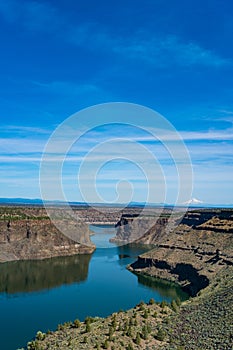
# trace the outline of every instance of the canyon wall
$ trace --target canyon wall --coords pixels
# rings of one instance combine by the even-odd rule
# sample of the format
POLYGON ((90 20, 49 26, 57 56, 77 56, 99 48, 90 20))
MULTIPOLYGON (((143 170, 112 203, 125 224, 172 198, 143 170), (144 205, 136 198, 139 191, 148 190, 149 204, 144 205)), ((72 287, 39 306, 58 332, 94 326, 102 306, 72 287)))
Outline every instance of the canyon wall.
POLYGON ((43 208, 5 207, 0 207, 0 262, 18 260, 51 258, 57 256, 66 256, 70 255, 92 253, 95 249, 94 245, 90 241, 88 225, 83 222, 79 223, 74 220, 65 220, 61 218, 56 218, 58 227, 62 227, 66 230, 72 233, 74 237, 82 237, 81 243, 77 240, 73 240, 65 235, 53 224, 43 208))
POLYGON ((165 227, 156 233, 156 226, 152 228, 136 241, 138 243, 145 243, 149 242, 154 244, 154 249, 138 257, 138 260, 130 266, 131 270, 138 273, 143 273, 177 282, 187 291, 192 295, 196 295, 198 291, 207 286, 216 274, 224 267, 233 265, 233 210, 228 210, 220 209, 214 210, 196 210, 187 212, 180 224, 172 231, 166 231, 165 227), (161 236, 160 231, 166 232, 161 236))

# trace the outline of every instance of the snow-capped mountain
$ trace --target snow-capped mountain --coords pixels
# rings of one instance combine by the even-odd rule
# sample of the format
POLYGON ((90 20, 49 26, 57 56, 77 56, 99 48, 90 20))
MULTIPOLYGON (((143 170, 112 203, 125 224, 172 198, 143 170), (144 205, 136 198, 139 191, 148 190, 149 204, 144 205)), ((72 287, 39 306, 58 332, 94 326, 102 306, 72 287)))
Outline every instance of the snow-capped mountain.
POLYGON ((191 199, 183 203, 185 205, 198 205, 204 203, 204 202, 200 200, 195 198, 191 198, 191 199))

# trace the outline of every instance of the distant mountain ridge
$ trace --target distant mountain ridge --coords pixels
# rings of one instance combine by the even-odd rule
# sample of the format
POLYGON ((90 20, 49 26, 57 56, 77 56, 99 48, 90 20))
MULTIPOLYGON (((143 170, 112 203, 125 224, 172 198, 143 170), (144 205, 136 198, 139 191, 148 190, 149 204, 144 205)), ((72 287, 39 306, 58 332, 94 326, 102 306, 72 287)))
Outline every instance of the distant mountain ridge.
MULTIPOLYGON (((130 202, 129 204, 121 203, 123 204, 97 203, 90 203, 70 201, 68 205, 85 206, 91 205, 96 206, 123 207, 127 206, 128 207, 136 207, 134 206, 143 207, 174 207, 174 204, 170 203, 157 203, 135 202, 130 202)), ((0 205, 8 204, 9 205, 42 205, 45 203, 53 205, 65 205, 68 203, 58 200, 54 200, 44 201, 39 198, 29 199, 31 198, 0 198, 0 205)), ((220 204, 222 203, 216 204, 207 203, 195 198, 193 198, 181 204, 177 204, 176 207, 211 208, 215 208, 219 207, 226 208, 232 208, 233 204, 220 204)))

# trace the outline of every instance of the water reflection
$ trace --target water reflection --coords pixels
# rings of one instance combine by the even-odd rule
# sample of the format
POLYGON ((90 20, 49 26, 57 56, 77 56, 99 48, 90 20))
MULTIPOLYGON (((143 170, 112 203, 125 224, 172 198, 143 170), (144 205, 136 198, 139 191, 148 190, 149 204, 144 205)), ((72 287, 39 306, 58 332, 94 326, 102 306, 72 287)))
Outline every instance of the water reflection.
MULTIPOLYGON (((132 244, 121 246, 106 249, 102 248, 97 249, 93 255, 78 255, 65 257, 61 257, 43 260, 21 261, 17 261, 0 264, 0 293, 12 294, 23 293, 46 290, 65 285, 83 282, 88 279, 89 266, 92 256, 99 257, 104 257, 109 260, 114 261, 124 268, 129 264, 136 260, 138 256, 151 248, 147 246, 132 244)), ((149 276, 137 275, 138 283, 159 293, 162 297, 174 299, 178 297, 185 300, 188 296, 175 284, 160 280, 149 276)), ((96 277, 98 281, 98 274, 96 277)))
POLYGON ((181 290, 181 289, 178 285, 174 283, 149 276, 137 274, 138 279, 138 283, 155 290, 157 292, 164 298, 175 299, 179 298, 181 300, 186 300, 188 296, 186 293, 181 290))
MULTIPOLYGON (((157 293, 163 298, 174 299, 178 298, 181 300, 186 300, 188 297, 187 293, 184 292, 178 284, 167 281, 153 277, 134 273, 136 274, 138 279, 138 283, 153 290, 157 293)), ((153 245, 143 245, 135 244, 131 243, 124 246, 117 247, 117 251, 119 259, 118 263, 123 266, 130 264, 137 259, 138 255, 140 255, 153 248, 153 245)))
POLYGON ((18 293, 22 293, 54 288, 64 284, 71 284, 85 281, 88 276, 88 271, 91 255, 85 255, 77 255, 69 257, 62 257, 43 260, 23 261, 17 261, 0 264, 0 293, 5 293, 9 294, 18 293))
POLYGON ((144 245, 132 243, 129 244, 116 247, 117 251, 117 254, 119 259, 118 261, 120 265, 125 265, 129 264, 134 261, 137 260, 138 256, 150 250, 155 246, 151 245, 144 245))
MULTIPOLYGON (((157 301, 167 300, 169 302, 177 297, 177 286, 165 284, 149 277, 137 276, 126 269, 126 266, 136 260, 138 256, 150 248, 131 244, 124 246, 111 246, 111 248, 99 248, 91 255, 80 255, 56 258, 39 261, 19 261, 0 264, 0 307, 2 316, 0 320, 1 337, 0 348, 6 350, 21 348, 28 340, 33 338, 38 329, 44 331, 57 328, 57 324, 77 318, 84 320, 87 315, 104 317, 119 310, 132 308, 142 300, 147 301, 153 298, 157 301), (14 337, 12 337, 12 323, 13 319, 17 319, 17 326, 14 330, 14 337), (38 293, 29 293, 35 291, 38 293)), ((96 242, 108 242, 110 233, 104 234, 100 233, 94 234, 96 242)))

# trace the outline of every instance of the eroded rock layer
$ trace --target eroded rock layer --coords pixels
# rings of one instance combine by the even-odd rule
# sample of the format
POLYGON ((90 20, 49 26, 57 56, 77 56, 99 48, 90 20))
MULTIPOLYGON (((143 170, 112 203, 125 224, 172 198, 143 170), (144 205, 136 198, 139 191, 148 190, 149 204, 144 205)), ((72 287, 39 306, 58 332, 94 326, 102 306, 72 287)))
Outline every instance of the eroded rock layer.
POLYGON ((0 210, 0 262, 31 259, 41 259, 59 256, 66 256, 70 255, 92 253, 94 249, 94 245, 90 241, 88 225, 82 222, 80 224, 71 219, 55 218, 55 222, 57 226, 53 224, 43 208, 3 207, 0 210), (82 241, 71 239, 60 231, 58 227, 64 227, 64 232, 66 230, 70 232, 75 236, 82 235, 82 241))
POLYGON ((136 241, 139 243, 153 243, 156 248, 138 257, 137 261, 130 266, 130 269, 136 272, 141 272, 178 282, 192 295, 196 295, 198 291, 207 286, 216 274, 224 267, 233 265, 233 210, 227 210, 220 209, 216 210, 197 210, 187 212, 180 224, 172 231, 166 233, 166 227, 160 228, 159 235, 156 231, 156 227, 152 228, 136 241), (161 235, 161 230, 165 233, 161 235))

